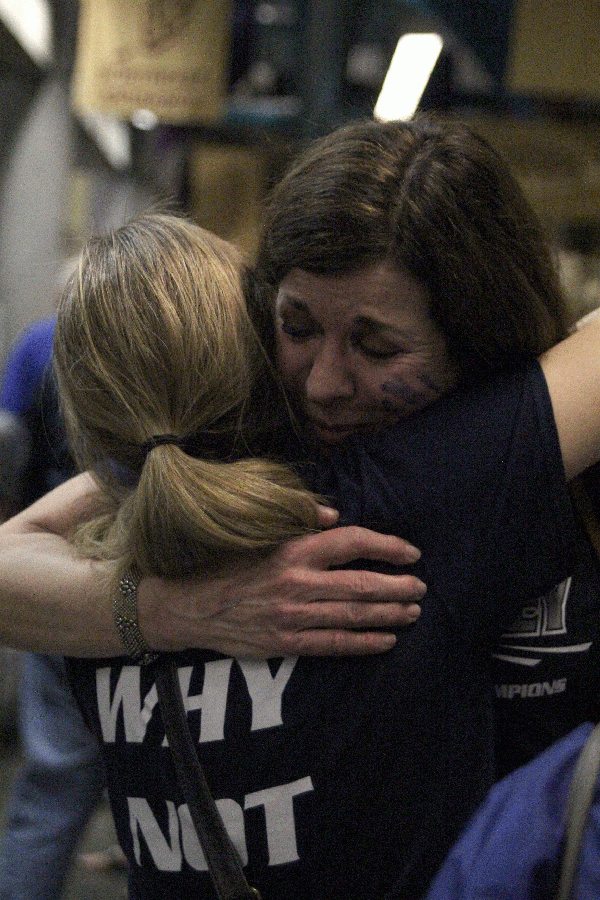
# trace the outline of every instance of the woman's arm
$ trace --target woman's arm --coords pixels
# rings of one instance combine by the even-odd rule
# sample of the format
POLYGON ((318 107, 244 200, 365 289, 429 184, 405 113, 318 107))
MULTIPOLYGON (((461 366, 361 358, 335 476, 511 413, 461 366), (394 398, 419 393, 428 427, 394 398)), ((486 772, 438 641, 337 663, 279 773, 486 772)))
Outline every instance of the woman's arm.
MULTIPOLYGON (((291 654, 350 654, 382 652, 394 644, 393 634, 355 629, 395 628, 413 622, 425 587, 416 577, 407 575, 390 576, 366 571, 329 571, 330 566, 343 565, 361 557, 401 565, 415 561, 418 555, 404 540, 353 527, 334 529, 292 541, 241 575, 168 581, 146 578, 138 589, 139 623, 148 643, 156 649, 181 649, 192 645, 231 654, 261 656, 291 654)), ((112 580, 110 565, 79 558, 64 536, 72 527, 95 509, 97 495, 91 478, 86 473, 67 482, 0 526, 0 643, 40 652, 54 652, 82 656, 115 655, 123 652, 113 620, 111 600, 107 586, 112 580)))
POLYGON ((69 481, 12 518, 0 525, 0 643, 32 651, 66 653, 80 651, 81 655, 104 654, 112 655, 120 652, 119 637, 112 620, 111 599, 105 587, 111 575, 110 566, 79 558, 63 535, 78 522, 94 510, 97 496, 93 483, 86 474, 69 481))
POLYGON ((569 480, 600 459, 600 317, 596 317, 568 338, 546 352, 540 359, 550 394, 561 447, 566 476, 569 480))

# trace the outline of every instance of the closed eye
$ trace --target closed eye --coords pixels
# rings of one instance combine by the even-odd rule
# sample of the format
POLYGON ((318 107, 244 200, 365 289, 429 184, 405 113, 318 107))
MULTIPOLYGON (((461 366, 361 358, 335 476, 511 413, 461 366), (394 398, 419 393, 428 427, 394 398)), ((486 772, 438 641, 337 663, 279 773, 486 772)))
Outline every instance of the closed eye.
POLYGON ((371 336, 358 335, 352 338, 352 346, 367 358, 377 361, 384 361, 392 358, 403 352, 404 349, 395 344, 389 344, 385 341, 380 340, 375 342, 371 336))
POLYGON ((280 319, 279 326, 281 331, 294 341, 304 341, 314 336, 317 332, 316 326, 312 323, 298 323, 280 319))
POLYGON ((378 350, 366 347, 361 347, 361 353, 368 358, 375 360, 385 360, 390 359, 398 355, 401 351, 397 349, 391 350, 378 350))

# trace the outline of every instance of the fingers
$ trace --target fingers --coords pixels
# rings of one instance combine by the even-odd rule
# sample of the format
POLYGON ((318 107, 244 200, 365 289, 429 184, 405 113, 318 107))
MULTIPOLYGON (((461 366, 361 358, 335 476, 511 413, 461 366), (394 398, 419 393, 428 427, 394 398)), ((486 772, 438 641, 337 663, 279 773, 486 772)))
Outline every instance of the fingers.
POLYGON ((385 535, 356 526, 348 526, 335 528, 318 534, 306 536, 286 545, 283 552, 288 554, 296 560, 301 560, 308 564, 317 564, 321 569, 345 565, 355 560, 364 559, 385 562, 395 565, 404 565, 416 562, 420 557, 420 551, 403 539, 395 536, 385 535))
POLYGON ((274 656, 360 656, 377 654, 391 650, 396 645, 396 638, 394 634, 386 632, 354 632, 341 629, 337 630, 332 629, 324 630, 315 629, 292 633, 285 632, 275 636, 271 635, 265 643, 259 638, 247 642, 239 636, 221 647, 221 652, 236 657, 264 659, 274 656))
POLYGON ((329 528, 335 525, 339 518, 339 513, 333 508, 319 504, 317 505, 318 519, 318 523, 321 528, 329 528))
POLYGON ((426 593, 426 585, 416 576, 406 574, 398 575, 391 575, 363 570, 339 570, 324 572, 316 570, 303 573, 303 582, 301 590, 297 590, 291 595, 294 599, 311 600, 315 602, 323 602, 324 598, 337 601, 359 601, 366 604, 367 609, 372 603, 377 602, 388 604, 392 602, 403 603, 418 603, 426 593))
POLYGON ((317 602, 306 604, 290 604, 282 610, 279 619, 279 629, 284 632, 304 632, 316 629, 351 630, 394 629, 412 624, 418 619, 421 609, 418 603, 411 602, 405 603, 398 601, 364 603, 360 601, 338 601, 322 600, 317 602))
POLYGON ((354 632, 346 630, 325 630, 321 631, 317 629, 300 632, 290 636, 286 641, 285 655, 333 656, 368 655, 381 653, 392 649, 396 642, 396 638, 394 634, 383 632, 354 632))

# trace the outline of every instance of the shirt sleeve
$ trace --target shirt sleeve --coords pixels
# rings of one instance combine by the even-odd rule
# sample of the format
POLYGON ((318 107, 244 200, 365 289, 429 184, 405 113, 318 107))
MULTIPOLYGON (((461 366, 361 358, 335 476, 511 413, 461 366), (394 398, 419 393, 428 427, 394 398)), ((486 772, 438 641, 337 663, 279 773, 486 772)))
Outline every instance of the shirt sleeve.
POLYGON ((32 409, 38 398, 44 376, 51 359, 54 320, 45 320, 30 327, 13 346, 7 357, 0 383, 0 408, 23 418, 32 409))
POLYGON ((478 643, 496 638, 527 600, 536 598, 564 578, 575 563, 576 533, 550 398, 541 368, 537 363, 499 376, 472 390, 443 399, 424 412, 405 419, 396 427, 355 439, 331 459, 335 488, 348 519, 385 532, 396 533, 414 542, 422 551, 420 571, 429 588, 464 631, 478 643))

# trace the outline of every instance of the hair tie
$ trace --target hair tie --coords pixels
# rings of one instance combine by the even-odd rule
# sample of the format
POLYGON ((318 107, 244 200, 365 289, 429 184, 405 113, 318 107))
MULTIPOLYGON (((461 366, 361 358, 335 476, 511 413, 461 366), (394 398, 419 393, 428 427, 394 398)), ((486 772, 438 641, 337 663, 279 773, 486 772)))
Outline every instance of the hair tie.
POLYGON ((162 445, 173 444, 183 449, 185 446, 186 438, 171 434, 158 434, 152 436, 144 442, 141 446, 142 451, 147 455, 152 450, 157 447, 162 445))
POLYGON ((153 435, 138 447, 145 456, 151 451, 158 446, 170 444, 176 445, 187 454, 195 458, 219 462, 230 460, 235 454, 236 443, 238 436, 237 428, 215 432, 203 431, 181 436, 168 433, 153 435))

